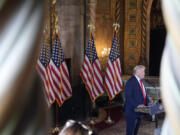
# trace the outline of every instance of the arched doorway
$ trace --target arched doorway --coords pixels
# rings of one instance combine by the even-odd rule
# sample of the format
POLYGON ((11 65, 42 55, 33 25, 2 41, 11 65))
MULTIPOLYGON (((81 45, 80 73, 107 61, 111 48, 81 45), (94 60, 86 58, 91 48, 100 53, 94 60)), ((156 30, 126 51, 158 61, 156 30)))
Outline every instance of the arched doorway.
POLYGON ((159 76, 160 63, 161 59, 162 51, 163 51, 165 38, 166 32, 161 11, 161 5, 160 0, 143 0, 142 3, 141 23, 141 49, 140 62, 138 63, 145 65, 147 70, 146 71, 147 75, 152 76, 159 76))
POLYGON ((150 15, 150 38, 149 55, 149 75, 152 76, 159 76, 160 70, 160 66, 161 58, 164 47, 165 39, 166 35, 166 31, 163 19, 161 7, 160 2, 160 0, 154 0, 152 4, 150 15))

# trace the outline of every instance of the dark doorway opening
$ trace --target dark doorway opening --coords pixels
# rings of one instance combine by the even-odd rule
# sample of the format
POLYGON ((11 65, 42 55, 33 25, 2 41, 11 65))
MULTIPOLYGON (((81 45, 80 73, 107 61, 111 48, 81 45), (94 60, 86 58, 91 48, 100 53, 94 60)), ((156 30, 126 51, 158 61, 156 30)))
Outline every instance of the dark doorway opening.
POLYGON ((160 72, 160 69, 161 59, 164 47, 166 35, 166 31, 162 14, 161 3, 161 1, 159 0, 154 0, 152 4, 151 10, 150 21, 150 37, 149 60, 149 75, 152 76, 159 76, 160 72))
POLYGON ((152 76, 159 76, 160 72, 160 67, 161 59, 164 47, 166 34, 166 29, 164 28, 158 28, 160 29, 155 29, 151 30, 150 37, 150 60, 149 58, 150 62, 149 64, 150 66, 149 71, 149 75, 152 76))

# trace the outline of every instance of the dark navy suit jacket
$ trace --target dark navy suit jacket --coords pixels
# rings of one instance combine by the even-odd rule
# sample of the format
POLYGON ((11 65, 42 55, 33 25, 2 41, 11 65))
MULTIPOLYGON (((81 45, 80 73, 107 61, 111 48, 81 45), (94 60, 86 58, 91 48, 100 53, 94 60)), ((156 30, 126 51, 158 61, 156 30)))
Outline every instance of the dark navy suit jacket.
MULTIPOLYGON (((142 90, 138 81, 135 76, 132 76, 127 82, 125 88, 125 105, 124 107, 126 116, 139 117, 141 117, 141 113, 135 112, 134 109, 137 108, 138 105, 143 104, 144 104, 144 99, 143 95, 142 90)), ((149 101, 149 98, 147 94, 147 91, 146 94, 146 102, 148 105, 149 101)), ((145 88, 145 85, 143 82, 144 86, 145 88)))

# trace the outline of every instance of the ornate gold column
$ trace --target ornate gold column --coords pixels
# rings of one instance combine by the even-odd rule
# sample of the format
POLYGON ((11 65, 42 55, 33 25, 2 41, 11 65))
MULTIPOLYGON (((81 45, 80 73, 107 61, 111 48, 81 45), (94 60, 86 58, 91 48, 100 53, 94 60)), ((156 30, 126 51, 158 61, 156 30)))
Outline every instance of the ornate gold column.
POLYGON ((146 73, 149 74, 149 56, 150 40, 150 16, 151 8, 153 0, 144 0, 142 1, 141 18, 141 42, 140 55, 139 64, 145 65, 146 67, 146 73))

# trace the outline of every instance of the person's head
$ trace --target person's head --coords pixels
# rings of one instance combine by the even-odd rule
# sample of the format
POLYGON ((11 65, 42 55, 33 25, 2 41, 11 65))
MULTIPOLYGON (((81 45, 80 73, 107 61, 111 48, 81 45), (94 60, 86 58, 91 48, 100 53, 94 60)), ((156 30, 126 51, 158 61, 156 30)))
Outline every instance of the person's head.
POLYGON ((88 127, 80 122, 77 122, 73 120, 68 120, 61 131, 59 135, 93 135, 93 134, 92 130, 89 130, 88 127))
POLYGON ((141 79, 143 79, 145 75, 145 66, 141 65, 136 65, 138 66, 135 66, 133 70, 133 74, 140 78, 141 79))

